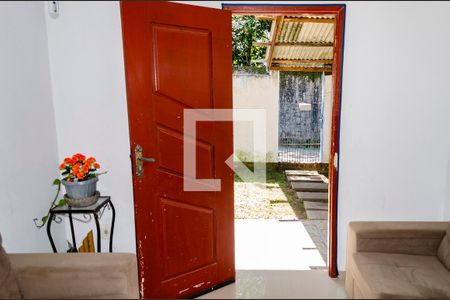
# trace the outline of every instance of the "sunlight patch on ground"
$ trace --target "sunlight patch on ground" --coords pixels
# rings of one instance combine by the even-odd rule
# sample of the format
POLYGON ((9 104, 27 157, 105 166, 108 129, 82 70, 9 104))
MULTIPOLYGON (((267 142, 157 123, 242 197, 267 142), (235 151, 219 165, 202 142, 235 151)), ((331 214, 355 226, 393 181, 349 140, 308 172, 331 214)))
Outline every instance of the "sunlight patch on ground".
POLYGON ((303 206, 299 200, 295 197, 294 193, 285 182, 274 183, 235 182, 235 219, 287 219, 292 220, 305 218, 305 214, 303 206))
POLYGON ((301 221, 257 220, 248 220, 235 220, 235 241, 236 269, 241 270, 309 270, 327 266, 313 241, 301 221))

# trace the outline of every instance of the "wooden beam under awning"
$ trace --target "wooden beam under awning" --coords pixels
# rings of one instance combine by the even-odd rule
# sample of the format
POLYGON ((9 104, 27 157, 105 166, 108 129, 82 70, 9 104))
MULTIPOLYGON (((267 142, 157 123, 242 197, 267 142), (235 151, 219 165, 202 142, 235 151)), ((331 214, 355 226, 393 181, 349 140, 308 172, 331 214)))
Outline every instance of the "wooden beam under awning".
POLYGON ((285 18, 284 21, 287 22, 292 22, 311 23, 335 23, 335 19, 328 19, 322 18, 324 19, 315 18, 311 18, 299 17, 297 18, 285 18))
MULTIPOLYGON (((275 57, 272 61, 272 63, 282 64, 293 63, 312 63, 329 64, 333 64, 333 60, 331 59, 275 59, 275 57)), ((252 63, 265 63, 266 61, 265 59, 262 59, 258 60, 251 60, 252 63)))
POLYGON ((274 16, 270 16, 256 15, 255 18, 257 20, 274 20, 277 18, 274 16))
POLYGON ((268 69, 276 71, 288 71, 307 72, 315 72, 313 73, 321 72, 330 73, 332 72, 332 68, 314 68, 298 67, 278 66, 272 66, 268 69))
MULTIPOLYGON (((335 19, 319 18, 312 18, 300 17, 296 18, 290 17, 289 18, 285 17, 284 20, 286 22, 292 22, 311 23, 335 23, 335 19)), ((266 16, 260 15, 256 15, 255 18, 257 20, 275 20, 277 16, 270 16, 264 15, 266 16)))
POLYGON ((273 58, 272 63, 314 63, 329 64, 333 64, 333 60, 331 59, 274 59, 273 58))
POLYGON ((276 42, 280 34, 284 17, 282 16, 278 16, 275 21, 275 24, 272 33, 270 45, 267 51, 268 51, 267 59, 268 63, 269 68, 270 67, 272 62, 274 51, 274 47, 275 49, 276 42))
MULTIPOLYGON (((275 46, 299 46, 318 47, 333 47, 334 44, 332 43, 322 43, 302 42, 277 42, 276 41, 275 46)), ((270 47, 272 46, 272 42, 254 42, 253 45, 255 46, 266 47, 270 47)))

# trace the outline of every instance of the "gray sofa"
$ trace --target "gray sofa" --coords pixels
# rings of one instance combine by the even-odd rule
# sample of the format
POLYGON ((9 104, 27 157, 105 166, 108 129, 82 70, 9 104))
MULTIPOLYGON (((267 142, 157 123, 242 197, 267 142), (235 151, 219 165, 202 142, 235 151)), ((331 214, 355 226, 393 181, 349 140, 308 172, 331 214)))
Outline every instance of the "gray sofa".
POLYGON ((132 254, 118 253, 65 253, 7 254, 2 247, 0 237, 0 299, 13 299, 17 298, 34 299, 88 299, 97 298, 112 299, 139 298, 136 255, 132 254))
POLYGON ((394 298, 407 298, 411 299, 432 298, 450 298, 450 222, 352 222, 349 226, 349 233, 347 245, 346 292, 350 298, 369 298, 373 299, 394 298))

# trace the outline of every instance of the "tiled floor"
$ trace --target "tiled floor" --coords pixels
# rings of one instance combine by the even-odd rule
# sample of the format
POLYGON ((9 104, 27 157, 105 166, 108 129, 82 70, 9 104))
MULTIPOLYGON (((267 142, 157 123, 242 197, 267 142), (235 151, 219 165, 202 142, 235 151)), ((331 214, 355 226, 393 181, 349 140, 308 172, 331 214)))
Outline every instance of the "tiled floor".
POLYGON ((235 220, 235 240, 236 270, 306 270, 326 268, 326 221, 311 221, 307 220, 297 221, 282 221, 274 219, 256 219, 235 220))
POLYGON ((346 298, 343 279, 330 279, 326 271, 326 242, 327 222, 306 220, 296 221, 281 221, 273 219, 235 220, 236 268, 236 282, 200 297, 204 299, 231 298, 346 298))
POLYGON ((302 270, 295 271, 291 270, 238 270, 236 276, 236 282, 200 297, 200 299, 245 299, 249 298, 258 299, 292 299, 294 298, 299 299, 303 298, 310 299, 346 299, 346 294, 344 288, 344 280, 340 278, 336 279, 329 278, 326 271, 302 270))

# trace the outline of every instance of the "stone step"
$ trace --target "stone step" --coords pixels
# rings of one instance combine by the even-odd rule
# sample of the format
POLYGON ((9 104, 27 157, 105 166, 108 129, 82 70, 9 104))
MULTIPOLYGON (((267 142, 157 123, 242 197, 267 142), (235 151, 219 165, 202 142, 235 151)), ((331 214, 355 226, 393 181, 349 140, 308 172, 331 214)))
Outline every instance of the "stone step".
POLYGON ((306 191, 315 192, 327 192, 328 190, 328 184, 327 184, 323 182, 291 182, 291 185, 294 190, 299 191, 303 191, 308 192, 306 191))
POLYGON ((323 180, 322 176, 318 175, 305 176, 293 175, 289 175, 288 174, 287 179, 289 182, 323 182, 323 180))
POLYGON ((285 170, 285 172, 286 176, 290 175, 307 176, 319 175, 320 174, 316 171, 304 170, 285 170))
POLYGON ((320 210, 327 211, 328 209, 328 203, 320 202, 308 201, 304 201, 303 203, 306 210, 320 210))
POLYGON ((306 210, 306 212, 308 219, 313 220, 327 220, 328 218, 328 211, 318 210, 306 210))
POLYGON ((312 201, 327 202, 328 200, 328 193, 326 192, 297 192, 296 194, 299 199, 306 201, 312 201))

